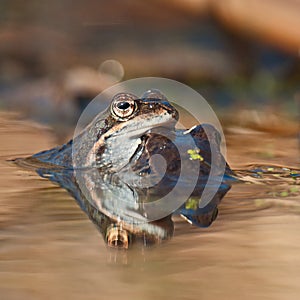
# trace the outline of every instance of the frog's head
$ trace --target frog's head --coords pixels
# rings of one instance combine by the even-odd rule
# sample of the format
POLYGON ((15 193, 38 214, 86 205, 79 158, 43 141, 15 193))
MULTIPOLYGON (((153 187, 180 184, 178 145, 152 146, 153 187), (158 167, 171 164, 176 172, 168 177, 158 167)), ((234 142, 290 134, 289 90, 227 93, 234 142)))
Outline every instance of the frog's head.
POLYGON ((133 155, 137 152, 145 134, 151 130, 158 127, 173 129, 178 119, 178 112, 158 90, 150 90, 145 93, 140 98, 132 94, 126 93, 120 93, 114 96, 110 105, 104 113, 97 116, 93 122, 88 126, 89 138, 95 139, 91 148, 87 155, 86 166, 94 166, 115 171, 119 170, 127 164, 133 155))
POLYGON ((178 119, 178 112, 161 93, 155 90, 149 90, 140 98, 139 98, 132 94, 124 93, 117 94, 113 99, 110 106, 110 123, 114 124, 109 132, 109 137, 125 135, 130 138, 143 134, 152 128, 160 126, 173 127, 178 119))

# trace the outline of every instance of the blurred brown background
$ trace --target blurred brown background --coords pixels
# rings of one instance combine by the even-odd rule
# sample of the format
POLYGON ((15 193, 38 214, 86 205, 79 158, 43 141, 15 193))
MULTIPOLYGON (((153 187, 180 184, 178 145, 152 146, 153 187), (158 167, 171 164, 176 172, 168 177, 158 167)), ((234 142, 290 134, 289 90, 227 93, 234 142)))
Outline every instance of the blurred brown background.
POLYGON ((299 149, 300 63, 299 59, 300 39, 300 0, 109 0, 0 0, 0 263, 0 300, 39 299, 123 299, 192 300, 197 299, 268 300, 299 300, 300 264, 300 222, 299 149), (203 229, 192 227, 184 221, 175 220, 175 237, 168 243, 153 249, 133 249, 118 258, 116 253, 109 252, 97 230, 67 192, 29 170, 23 169, 6 160, 27 156, 66 141, 67 136, 72 136, 79 113, 94 96, 115 82, 143 76, 167 77, 183 82, 200 92, 216 112, 223 126, 226 138, 228 163, 235 171, 245 172, 247 184, 235 184, 222 202, 218 219, 211 227, 203 229), (54 130, 46 130, 41 124, 49 125, 54 130))
POLYGON ((300 65, 299 61, 300 41, 300 0, 257 1, 229 0, 225 1, 205 0, 154 0, 150 1, 126 0, 99 1, 99 0, 78 1, 1 0, 0 8, 0 108, 20 111, 25 115, 58 128, 73 126, 84 106, 97 94, 106 87, 120 80, 146 76, 166 77, 186 83, 201 93, 219 114, 224 123, 233 122, 232 112, 234 112, 234 122, 252 127, 275 128, 284 132, 290 128, 294 134, 298 127, 292 126, 282 127, 281 117, 289 123, 296 123, 299 117, 297 107, 299 100, 300 65), (116 66, 111 65, 101 68, 101 64, 108 60, 115 60, 121 64, 116 66), (238 109, 242 114, 236 115, 238 109))

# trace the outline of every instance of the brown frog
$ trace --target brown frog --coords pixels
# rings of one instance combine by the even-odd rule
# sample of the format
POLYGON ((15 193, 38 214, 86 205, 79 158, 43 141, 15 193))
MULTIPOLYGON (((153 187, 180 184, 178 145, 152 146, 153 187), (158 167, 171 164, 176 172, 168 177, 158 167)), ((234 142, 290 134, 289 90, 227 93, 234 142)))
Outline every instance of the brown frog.
POLYGON ((33 166, 40 175, 58 183, 72 194, 80 206, 97 226, 109 245, 126 248, 134 241, 141 240, 147 244, 156 243, 169 238, 173 235, 173 228, 172 214, 178 214, 194 225, 204 227, 209 226, 217 216, 217 205, 230 188, 225 179, 232 179, 233 174, 220 152, 220 135, 213 126, 206 124, 196 126, 189 130, 176 129, 176 124, 179 116, 178 112, 158 90, 150 90, 140 97, 127 93, 121 93, 114 96, 109 107, 101 113, 75 138, 62 146, 38 153, 26 159, 26 164, 33 166), (201 203, 207 185, 214 186, 216 190, 207 203, 201 203), (161 160, 155 160, 159 156, 164 160, 164 167, 161 160), (186 171, 182 177, 183 165, 186 171), (161 198, 165 199, 164 203, 159 202, 161 198), (186 187, 190 188, 184 193, 186 187), (170 193, 172 197, 166 198, 170 193))

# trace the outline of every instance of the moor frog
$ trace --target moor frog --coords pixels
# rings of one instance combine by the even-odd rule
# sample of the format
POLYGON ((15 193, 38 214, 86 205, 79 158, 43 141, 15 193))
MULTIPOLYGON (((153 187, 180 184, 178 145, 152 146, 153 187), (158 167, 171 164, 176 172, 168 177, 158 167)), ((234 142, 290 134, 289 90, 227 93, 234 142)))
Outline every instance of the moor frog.
POLYGON ((216 219, 218 210, 217 206, 230 188, 225 179, 233 174, 220 152, 220 135, 213 126, 206 124, 195 126, 189 130, 175 129, 179 115, 177 111, 158 90, 150 90, 140 97, 127 93, 121 93, 114 96, 107 110, 97 115, 93 121, 78 135, 74 139, 63 145, 34 155, 22 161, 34 167, 40 175, 56 182, 71 193, 84 211, 97 226, 109 245, 127 248, 129 243, 141 239, 148 243, 162 241, 172 236, 173 230, 172 214, 178 214, 196 226, 207 227, 216 219), (199 205, 204 190, 207 185, 218 187, 209 202, 199 205), (157 203, 161 198, 165 199, 162 205, 157 203), (154 159, 158 154, 164 161, 154 159), (217 167, 213 173, 212 163, 217 167), (209 179, 211 172, 214 178, 209 179), (182 168, 186 168, 183 176, 182 168), (186 187, 191 188, 184 193, 186 187), (215 155, 214 163, 211 157, 215 155))

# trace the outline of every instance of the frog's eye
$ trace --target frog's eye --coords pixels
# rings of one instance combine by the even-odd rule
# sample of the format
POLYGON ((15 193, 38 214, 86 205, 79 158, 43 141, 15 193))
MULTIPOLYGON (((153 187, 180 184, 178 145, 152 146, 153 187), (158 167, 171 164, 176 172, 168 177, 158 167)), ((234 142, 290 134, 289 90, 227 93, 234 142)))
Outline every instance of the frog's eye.
POLYGON ((127 118, 132 115, 135 111, 136 109, 136 105, 134 100, 130 100, 120 99, 119 101, 115 101, 112 105, 112 113, 119 118, 127 118))

